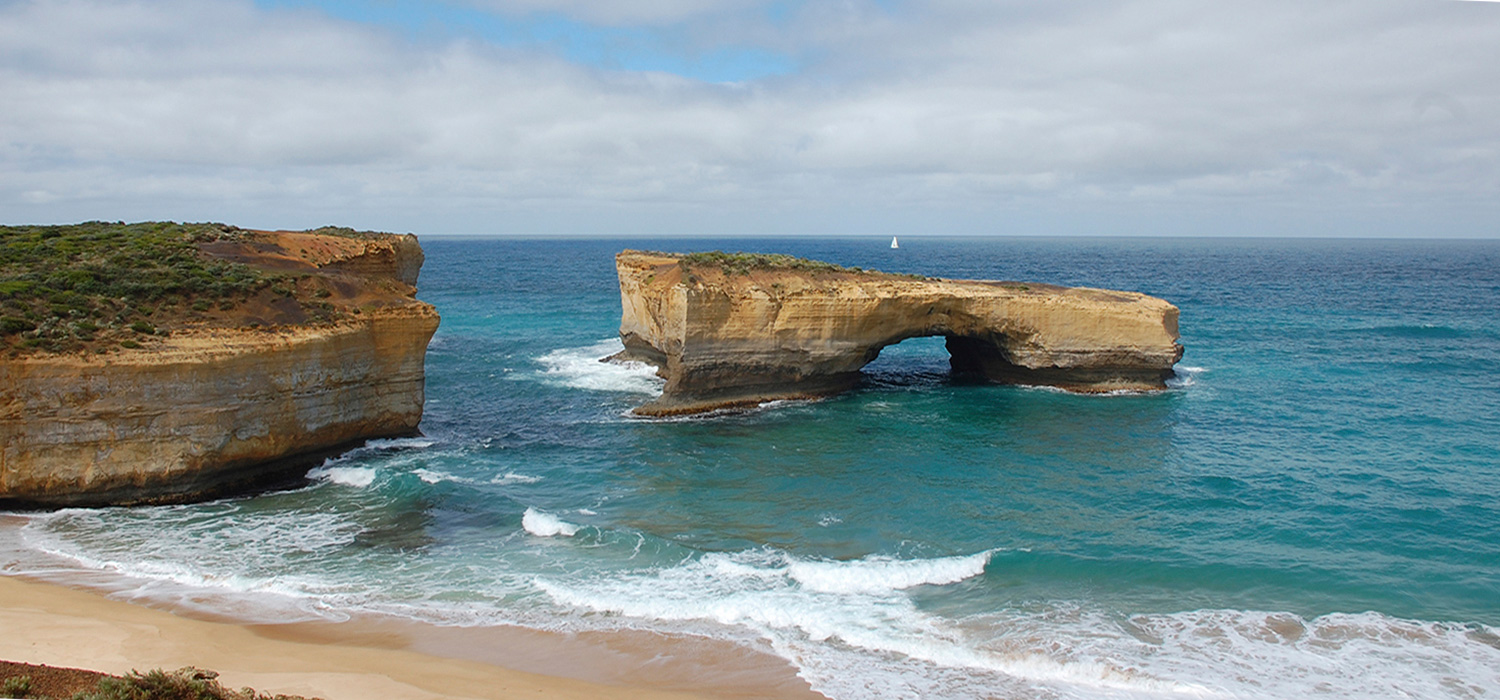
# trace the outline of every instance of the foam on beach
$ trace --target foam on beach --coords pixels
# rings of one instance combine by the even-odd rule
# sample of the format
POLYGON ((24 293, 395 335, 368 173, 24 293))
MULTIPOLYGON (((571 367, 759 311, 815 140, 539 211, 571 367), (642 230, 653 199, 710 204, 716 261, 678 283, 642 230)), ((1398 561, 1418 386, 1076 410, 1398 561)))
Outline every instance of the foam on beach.
POLYGON ((971 697, 953 682, 928 683, 956 668, 963 671, 954 675, 977 681, 972 697, 990 697, 998 682, 1019 688, 1032 681, 1059 682, 1108 691, 1192 691, 1192 686, 1135 673, 1106 663, 1057 661, 1040 652, 999 653, 972 646, 962 626, 922 610, 905 591, 920 586, 950 585, 981 575, 991 552, 963 556, 900 560, 880 556, 845 562, 802 559, 770 548, 729 554, 711 553, 669 569, 590 579, 584 582, 539 578, 537 586, 560 604, 636 618, 651 623, 712 623, 752 630, 795 665, 816 689, 837 698, 866 698, 936 694, 946 697, 971 697), (839 686, 858 678, 863 693, 839 686))

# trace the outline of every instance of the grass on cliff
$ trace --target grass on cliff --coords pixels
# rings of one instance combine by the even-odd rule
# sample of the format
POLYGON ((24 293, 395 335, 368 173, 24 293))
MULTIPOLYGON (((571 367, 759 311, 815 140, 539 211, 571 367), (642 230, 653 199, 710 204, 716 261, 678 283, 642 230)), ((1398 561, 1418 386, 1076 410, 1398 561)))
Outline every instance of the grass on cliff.
POLYGON ((227 308, 272 282, 264 274, 246 265, 208 258, 198 250, 198 243, 242 237, 244 232, 234 227, 211 223, 180 224, 169 222, 124 223, 92 222, 57 226, 0 226, 0 347, 12 350, 78 351, 93 345, 100 334, 116 336, 125 331, 142 336, 158 332, 148 318, 163 308, 227 308))
MULTIPOLYGON (((731 275, 749 275, 752 271, 771 270, 783 270, 816 273, 839 273, 892 275, 856 267, 846 267, 826 262, 797 257, 785 254, 740 253, 729 253, 716 251, 685 254, 679 257, 677 264, 689 273, 694 267, 707 267, 718 268, 731 275)), ((911 274, 896 275, 925 281, 926 276, 911 274)))

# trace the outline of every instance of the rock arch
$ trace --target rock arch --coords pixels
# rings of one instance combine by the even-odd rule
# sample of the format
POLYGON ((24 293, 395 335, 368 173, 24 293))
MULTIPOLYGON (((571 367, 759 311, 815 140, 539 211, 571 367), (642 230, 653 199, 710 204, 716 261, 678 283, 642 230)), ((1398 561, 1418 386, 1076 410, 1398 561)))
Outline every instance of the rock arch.
POLYGON ((996 382, 1053 386, 1079 392, 1162 389, 1183 349, 1177 341, 1178 309, 1163 300, 1137 293, 1025 283, 939 280, 861 271, 777 258, 758 266, 703 263, 677 255, 626 251, 616 257, 622 300, 621 336, 626 348, 618 358, 650 362, 667 381, 662 397, 635 410, 642 415, 686 414, 781 399, 822 397, 853 387, 862 367, 879 356, 880 349, 912 337, 944 336, 954 370, 978 373, 996 382))

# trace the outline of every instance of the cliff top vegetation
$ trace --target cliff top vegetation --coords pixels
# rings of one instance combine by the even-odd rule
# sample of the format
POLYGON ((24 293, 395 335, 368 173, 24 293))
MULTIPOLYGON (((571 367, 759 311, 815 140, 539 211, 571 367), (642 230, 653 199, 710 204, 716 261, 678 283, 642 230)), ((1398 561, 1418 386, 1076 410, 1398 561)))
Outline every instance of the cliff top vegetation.
POLYGON ((928 279, 922 275, 886 273, 874 270, 866 270, 859 267, 846 267, 831 263, 783 254, 776 254, 713 251, 677 255, 679 265, 687 272, 696 267, 714 267, 732 275, 749 275, 752 271, 769 270, 784 270, 815 273, 837 273, 887 275, 923 280, 928 279))
MULTIPOLYGON (((22 352, 73 352, 139 348, 142 342, 167 334, 166 327, 185 321, 228 323, 238 308, 260 295, 273 299, 297 296, 298 286, 288 275, 205 254, 203 245, 226 241, 245 241, 255 233, 220 223, 131 222, 95 222, 70 225, 0 226, 0 351, 13 356, 22 352)), ((308 233, 358 238, 380 235, 326 226, 308 233)), ((327 320, 334 315, 329 305, 314 301, 312 310, 327 320)))

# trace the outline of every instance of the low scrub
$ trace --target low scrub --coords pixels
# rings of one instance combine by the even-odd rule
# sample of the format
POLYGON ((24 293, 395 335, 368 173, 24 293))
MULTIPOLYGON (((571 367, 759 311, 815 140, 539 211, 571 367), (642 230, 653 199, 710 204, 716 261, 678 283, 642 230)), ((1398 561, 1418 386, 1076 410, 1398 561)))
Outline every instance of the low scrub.
POLYGON ((201 243, 242 237, 243 230, 220 224, 181 224, 168 222, 126 223, 93 222, 58 226, 0 226, 0 347, 37 348, 54 352, 81 350, 100 330, 148 327, 140 318, 162 308, 205 308, 241 300, 270 283, 264 274, 246 265, 209 258, 198 250, 201 243))
POLYGON ((189 667, 170 672, 158 669, 145 673, 133 672, 121 678, 102 678, 95 689, 75 694, 71 700, 307 700, 299 696, 273 695, 260 693, 250 688, 236 690, 223 687, 216 679, 218 673, 189 667))
MULTIPOLYGON (((728 253, 721 251, 713 251, 686 254, 679 257, 678 264, 686 271, 691 271, 695 268, 718 268, 731 275, 749 275, 752 271, 771 270, 784 270, 815 273, 838 273, 887 275, 891 274, 857 267, 846 267, 826 262, 797 257, 785 254, 740 253, 728 253)), ((891 275, 922 280, 924 275, 891 275)))
POLYGON ((32 687, 31 676, 23 676, 8 677, 0 687, 0 698, 31 698, 32 687))

